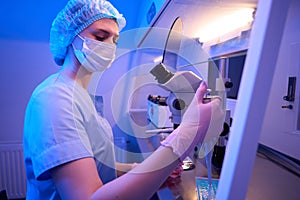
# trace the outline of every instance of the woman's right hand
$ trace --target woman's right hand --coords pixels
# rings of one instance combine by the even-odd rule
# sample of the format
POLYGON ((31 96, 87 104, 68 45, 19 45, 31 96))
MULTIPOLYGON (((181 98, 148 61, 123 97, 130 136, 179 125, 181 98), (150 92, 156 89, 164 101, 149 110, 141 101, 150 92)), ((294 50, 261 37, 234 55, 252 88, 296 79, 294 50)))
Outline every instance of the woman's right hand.
POLYGON ((214 135, 219 135, 222 130, 224 121, 225 113, 222 107, 222 103, 221 98, 213 98, 210 102, 206 103, 203 102, 203 98, 207 90, 207 84, 203 81, 200 86, 197 90, 195 95, 192 101, 183 116, 181 124, 162 142, 162 146, 167 146, 172 148, 174 153, 178 155, 181 160, 185 159, 187 155, 198 143, 202 143, 204 140, 209 139, 214 135))

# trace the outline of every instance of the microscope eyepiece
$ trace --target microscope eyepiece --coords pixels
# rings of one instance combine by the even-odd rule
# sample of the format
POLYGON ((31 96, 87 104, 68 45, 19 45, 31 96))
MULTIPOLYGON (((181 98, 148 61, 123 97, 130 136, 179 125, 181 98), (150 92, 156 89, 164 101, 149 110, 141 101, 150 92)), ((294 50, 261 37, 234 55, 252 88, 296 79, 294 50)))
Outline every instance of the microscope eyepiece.
POLYGON ((150 72, 156 79, 158 82, 158 83, 163 84, 170 80, 174 75, 174 74, 167 69, 163 63, 159 63, 161 64, 156 65, 150 72))

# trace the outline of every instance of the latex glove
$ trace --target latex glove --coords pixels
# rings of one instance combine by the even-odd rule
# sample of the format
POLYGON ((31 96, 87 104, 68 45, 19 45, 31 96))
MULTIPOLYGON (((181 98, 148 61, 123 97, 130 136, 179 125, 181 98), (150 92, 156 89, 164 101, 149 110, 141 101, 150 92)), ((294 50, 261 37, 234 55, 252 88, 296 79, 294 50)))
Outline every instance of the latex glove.
POLYGON ((184 171, 182 166, 182 162, 179 166, 178 164, 178 167, 174 169, 170 175, 169 174, 169 178, 175 178, 180 177, 183 171, 184 171))
POLYGON ((203 98, 207 90, 207 84, 203 81, 200 86, 197 90, 195 95, 192 101, 183 116, 181 124, 163 141, 161 142, 162 146, 171 147, 174 153, 183 161, 193 148, 199 143, 203 143, 205 138, 210 138, 211 134, 216 135, 221 133, 223 126, 225 115, 222 105, 221 98, 212 99, 212 101, 207 103, 203 103, 203 98))
POLYGON ((135 162, 131 164, 131 169, 133 169, 140 164, 135 162))

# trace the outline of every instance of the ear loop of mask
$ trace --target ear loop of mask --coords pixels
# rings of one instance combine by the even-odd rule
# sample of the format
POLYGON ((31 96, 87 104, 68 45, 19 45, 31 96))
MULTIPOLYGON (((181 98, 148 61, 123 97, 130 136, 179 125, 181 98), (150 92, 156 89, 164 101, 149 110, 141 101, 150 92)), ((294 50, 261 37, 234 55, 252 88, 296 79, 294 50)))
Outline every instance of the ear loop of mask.
POLYGON ((84 39, 79 35, 77 35, 81 40, 81 49, 76 47, 78 46, 78 44, 74 45, 74 43, 76 39, 76 37, 72 43, 73 50, 76 57, 81 64, 83 64, 84 61, 86 56, 84 54, 82 51, 82 48, 84 44, 82 43, 84 43, 84 39))

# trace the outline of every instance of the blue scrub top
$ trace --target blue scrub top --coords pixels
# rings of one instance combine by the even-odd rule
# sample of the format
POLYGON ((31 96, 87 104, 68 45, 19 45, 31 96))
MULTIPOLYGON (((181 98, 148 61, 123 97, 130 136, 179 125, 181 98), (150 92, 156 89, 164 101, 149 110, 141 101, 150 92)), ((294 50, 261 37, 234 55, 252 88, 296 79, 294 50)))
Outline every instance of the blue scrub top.
POLYGON ((56 190, 50 175, 49 170, 52 168, 77 159, 88 157, 93 157, 96 163, 99 176, 104 184, 116 178, 115 159, 112 130, 107 120, 98 115, 93 102, 87 91, 70 78, 60 73, 51 76, 44 81, 35 89, 27 106, 24 125, 24 154, 27 182, 27 199, 60 199, 58 192, 56 190))

